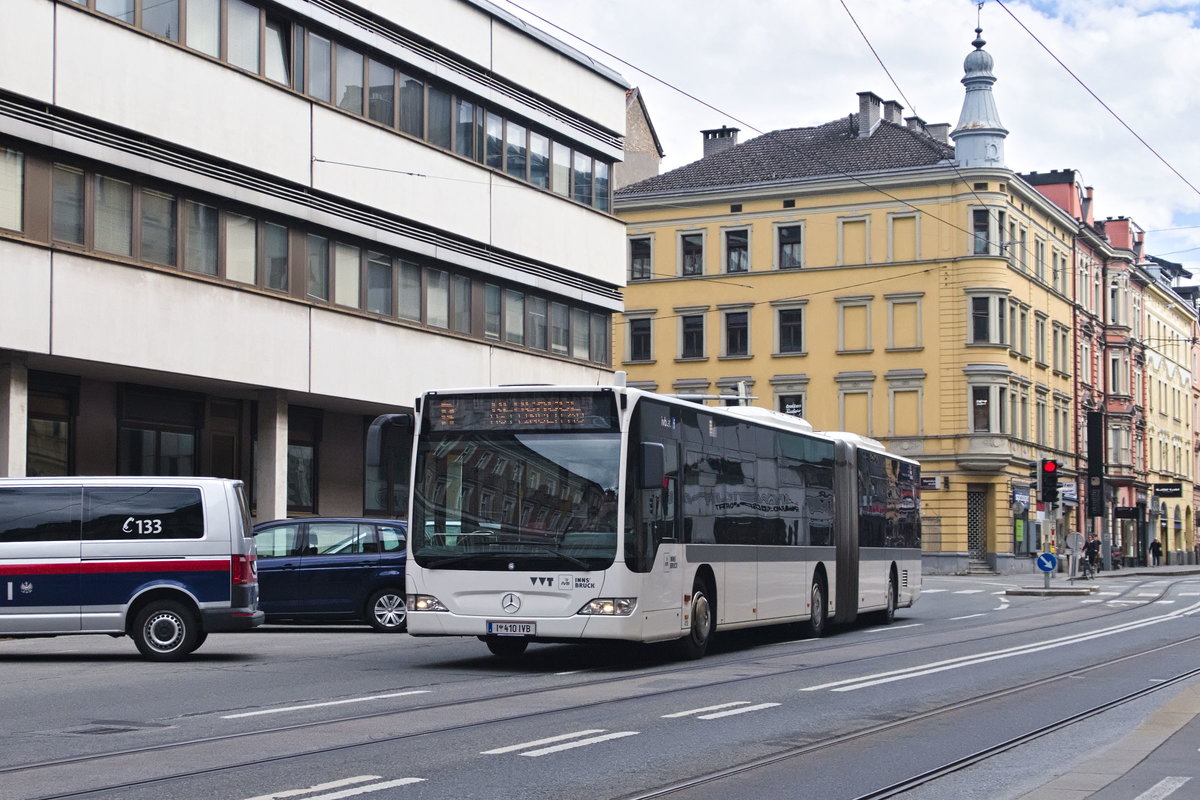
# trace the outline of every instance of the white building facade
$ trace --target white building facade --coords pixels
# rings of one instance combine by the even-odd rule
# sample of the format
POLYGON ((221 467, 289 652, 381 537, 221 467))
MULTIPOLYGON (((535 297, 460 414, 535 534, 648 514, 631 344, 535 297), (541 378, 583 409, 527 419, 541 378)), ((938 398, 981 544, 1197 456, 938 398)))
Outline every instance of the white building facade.
POLYGON ((537 382, 598 382, 610 368, 611 314, 622 307, 624 228, 610 213, 612 165, 620 159, 627 84, 618 76, 482 0, 360 0, 356 6, 336 0, 5 0, 0 16, 0 474, 183 474, 242 478, 253 488, 256 521, 302 514, 402 513, 363 458, 368 423, 379 414, 409 411, 418 392, 439 387, 537 382))

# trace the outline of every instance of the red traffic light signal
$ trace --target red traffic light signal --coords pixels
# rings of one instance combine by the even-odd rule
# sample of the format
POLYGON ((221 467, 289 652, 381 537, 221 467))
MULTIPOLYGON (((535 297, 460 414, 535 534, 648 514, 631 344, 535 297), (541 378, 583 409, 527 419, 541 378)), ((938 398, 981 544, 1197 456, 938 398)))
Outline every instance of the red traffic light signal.
POLYGON ((1052 459, 1042 459, 1040 465, 1039 498, 1044 503, 1057 503, 1059 498, 1058 480, 1060 463, 1052 459))

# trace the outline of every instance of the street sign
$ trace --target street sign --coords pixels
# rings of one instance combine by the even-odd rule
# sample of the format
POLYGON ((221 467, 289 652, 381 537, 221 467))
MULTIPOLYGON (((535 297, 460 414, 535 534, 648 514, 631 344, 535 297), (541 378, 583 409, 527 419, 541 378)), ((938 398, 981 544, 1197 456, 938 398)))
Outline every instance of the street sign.
POLYGON ((1057 567, 1057 559, 1055 555, 1051 553, 1041 553, 1036 560, 1037 567, 1042 571, 1048 573, 1054 571, 1057 567))

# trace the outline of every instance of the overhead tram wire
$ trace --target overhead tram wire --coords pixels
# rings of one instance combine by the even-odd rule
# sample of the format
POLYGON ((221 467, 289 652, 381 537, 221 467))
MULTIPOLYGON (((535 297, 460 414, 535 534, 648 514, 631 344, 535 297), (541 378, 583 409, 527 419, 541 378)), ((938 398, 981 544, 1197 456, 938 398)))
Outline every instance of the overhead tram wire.
MULTIPOLYGON (((845 0, 839 1, 878 63, 904 101, 916 117, 920 116, 915 104, 910 101, 883 60, 848 6, 845 0)), ((997 232, 998 246, 1002 254, 1006 245, 1013 245, 1003 241, 1004 232, 999 229, 1000 223, 999 213, 979 196, 972 183, 967 180, 960 170, 957 163, 952 160, 951 165, 960 180, 968 189, 988 215, 997 225, 997 232)), ((981 14, 984 4, 984 0, 979 0, 977 7, 977 32, 981 29, 981 14)), ((973 243, 975 235, 974 231, 969 231, 973 243)))
MULTIPOLYGON (((710 109, 760 135, 766 135, 763 130, 705 101, 646 70, 641 68, 529 9, 514 0, 503 0, 509 5, 626 66, 662 85, 710 109)), ((818 157, 804 153, 806 158, 830 170, 830 174, 835 174, 855 182, 900 204, 926 215, 931 219, 973 237, 973 231, 942 218, 879 187, 818 157)), ((784 145, 800 152, 795 146, 785 142, 784 145)))
POLYGON ((1033 40, 1115 119, 1164 165, 1195 193, 1200 195, 1200 190, 1159 153, 1118 114, 1106 103, 1039 38, 1009 9, 1003 0, 994 0, 1033 40))

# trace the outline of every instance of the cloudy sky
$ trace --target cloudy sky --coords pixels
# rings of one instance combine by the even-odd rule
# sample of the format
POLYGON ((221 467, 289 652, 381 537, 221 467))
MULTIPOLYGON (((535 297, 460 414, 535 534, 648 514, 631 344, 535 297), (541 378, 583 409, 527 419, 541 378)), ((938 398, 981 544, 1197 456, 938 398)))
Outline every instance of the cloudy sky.
POLYGON ((978 0, 492 0, 499 6, 614 68, 643 93, 666 154, 663 171, 700 158, 702 129, 728 125, 742 128, 741 140, 774 129, 817 125, 857 111, 857 92, 867 90, 905 105, 904 116, 916 114, 930 123, 957 123, 964 91, 960 82, 978 18, 995 64, 995 98, 1006 129, 1006 166, 1021 172, 1074 168, 1095 191, 1097 217, 1129 216, 1147 232, 1148 252, 1186 265, 1200 284, 1200 2, 1180 0, 985 0, 980 11, 978 0), (662 82, 678 87, 714 108, 695 102, 662 82))

